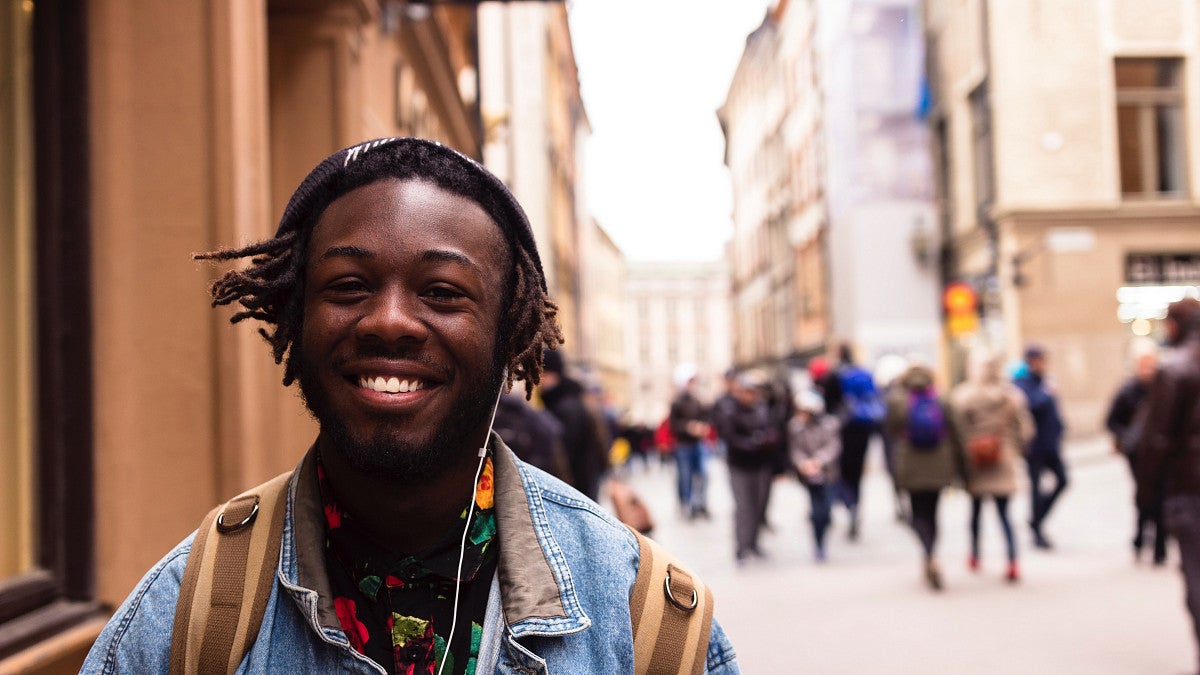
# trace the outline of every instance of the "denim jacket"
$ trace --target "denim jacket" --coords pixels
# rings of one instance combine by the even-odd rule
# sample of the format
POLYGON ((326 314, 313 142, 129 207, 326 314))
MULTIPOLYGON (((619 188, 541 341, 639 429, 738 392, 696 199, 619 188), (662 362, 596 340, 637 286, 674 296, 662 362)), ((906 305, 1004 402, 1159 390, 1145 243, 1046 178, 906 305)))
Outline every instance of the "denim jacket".
MULTIPOLYGON (((565 674, 634 673, 629 601, 639 559, 638 546, 631 532, 596 505, 562 482, 522 462, 493 435, 497 530, 501 538, 497 573, 492 581, 478 660, 478 673, 565 674)), ((279 566, 258 637, 240 665, 238 673, 385 673, 381 667, 351 647, 335 613, 321 547, 325 536, 321 504, 316 485, 314 456, 311 450, 294 473, 289 486, 279 566)), ((81 671, 85 673, 167 673, 175 608, 194 532, 152 568, 118 609, 93 646, 81 671)), ((739 672, 735 653, 719 624, 714 619, 704 672, 725 675, 739 672)))

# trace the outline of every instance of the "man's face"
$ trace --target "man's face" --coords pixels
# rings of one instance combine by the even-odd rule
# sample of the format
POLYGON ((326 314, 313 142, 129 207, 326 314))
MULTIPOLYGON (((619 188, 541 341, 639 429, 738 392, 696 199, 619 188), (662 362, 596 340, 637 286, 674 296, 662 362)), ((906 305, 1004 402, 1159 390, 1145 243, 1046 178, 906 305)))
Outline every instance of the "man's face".
POLYGON ((1046 356, 1032 356, 1027 359, 1027 364, 1030 372, 1039 376, 1044 376, 1046 371, 1046 356))
POLYGON ((308 248, 299 361, 300 385, 307 404, 321 424, 322 435, 357 470, 394 478, 427 479, 470 456, 484 441, 492 407, 501 384, 502 369, 495 352, 509 253, 500 229, 477 203, 423 181, 386 179, 350 191, 330 204, 316 224, 308 248))
POLYGON ((733 391, 734 398, 740 403, 745 406, 750 406, 755 404, 758 400, 758 390, 752 386, 747 386, 740 384, 735 384, 733 391))

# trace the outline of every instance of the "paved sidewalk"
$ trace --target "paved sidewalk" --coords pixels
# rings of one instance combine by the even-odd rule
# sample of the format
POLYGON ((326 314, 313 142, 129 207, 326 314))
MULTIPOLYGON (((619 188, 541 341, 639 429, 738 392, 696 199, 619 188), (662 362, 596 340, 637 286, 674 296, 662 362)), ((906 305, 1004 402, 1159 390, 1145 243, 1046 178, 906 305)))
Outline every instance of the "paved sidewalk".
POLYGON ((724 464, 712 461, 709 494, 712 520, 689 522, 679 516, 674 500, 674 466, 636 467, 630 481, 657 518, 656 538, 696 568, 715 590, 718 617, 734 642, 745 673, 1002 673, 1173 674, 1194 671, 1195 653, 1174 551, 1169 566, 1134 565, 1131 554, 1132 488, 1125 460, 1112 454, 1105 438, 1072 443, 1067 450, 1071 484, 1045 526, 1057 549, 1049 554, 1033 550, 1027 537, 1028 492, 1018 492, 1010 509, 1019 542, 1023 580, 1014 586, 1003 582, 1003 540, 993 511, 984 507, 983 570, 976 575, 966 571, 968 499, 959 489, 944 494, 940 511, 940 553, 947 589, 936 595, 923 585, 918 544, 908 528, 895 520, 890 491, 878 448, 872 448, 864 487, 862 536, 858 543, 847 542, 845 511, 836 510, 827 564, 812 561, 805 492, 793 479, 776 481, 769 516, 774 529, 762 539, 770 560, 740 568, 734 564, 732 545, 732 505, 724 464))

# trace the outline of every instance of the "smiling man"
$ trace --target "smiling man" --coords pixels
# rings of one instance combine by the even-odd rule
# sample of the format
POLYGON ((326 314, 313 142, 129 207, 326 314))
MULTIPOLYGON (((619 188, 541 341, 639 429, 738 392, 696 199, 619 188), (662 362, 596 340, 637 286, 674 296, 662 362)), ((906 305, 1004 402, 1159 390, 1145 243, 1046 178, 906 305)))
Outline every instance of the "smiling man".
POLYGON ((668 557, 570 487, 516 459, 491 428, 497 399, 517 378, 534 387, 541 377, 543 351, 562 342, 529 224, 521 208, 501 182, 472 160, 436 143, 415 139, 382 139, 337 152, 316 167, 295 191, 273 239, 242 248, 200 254, 201 260, 251 259, 248 267, 226 273, 212 285, 214 305, 240 304, 231 321, 260 320, 287 385, 298 382, 304 401, 320 425, 320 433, 295 470, 226 503, 144 577, 94 645, 83 672, 632 673, 641 672, 736 673, 736 656, 711 613, 711 595, 686 570, 663 563, 668 557))

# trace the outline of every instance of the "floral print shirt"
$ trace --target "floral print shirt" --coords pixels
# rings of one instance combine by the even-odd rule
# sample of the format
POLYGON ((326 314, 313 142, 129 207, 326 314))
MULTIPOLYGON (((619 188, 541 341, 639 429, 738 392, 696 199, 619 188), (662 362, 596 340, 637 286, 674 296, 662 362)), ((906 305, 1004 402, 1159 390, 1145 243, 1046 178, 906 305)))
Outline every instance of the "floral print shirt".
POLYGON ((448 531, 441 541, 419 556, 397 556, 375 542, 355 519, 340 508, 326 480, 323 466, 318 459, 317 471, 327 528, 326 561, 338 619, 353 648, 383 666, 388 672, 409 675, 436 675, 446 658, 445 674, 474 675, 490 587, 497 564, 494 507, 493 462, 489 453, 477 485, 477 494, 463 561, 458 620, 453 641, 450 636, 459 551, 467 510, 460 515, 459 526, 448 531))

